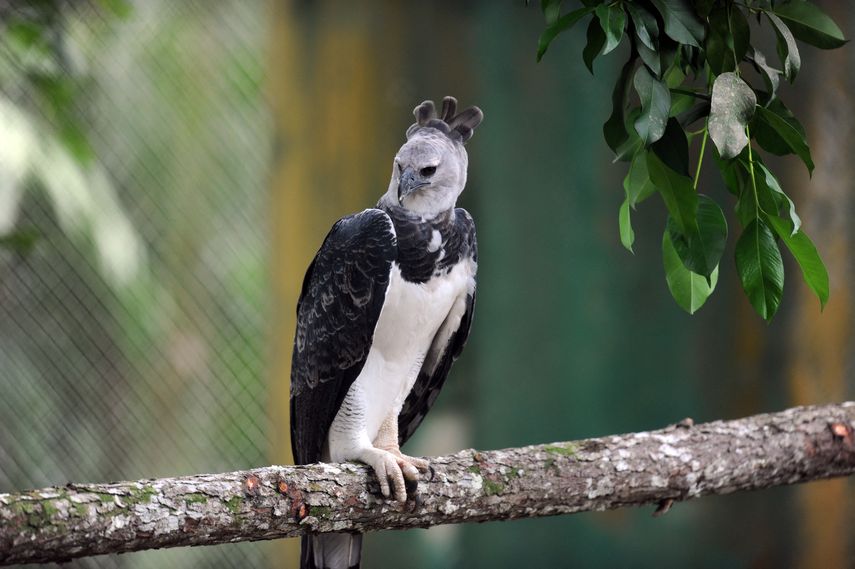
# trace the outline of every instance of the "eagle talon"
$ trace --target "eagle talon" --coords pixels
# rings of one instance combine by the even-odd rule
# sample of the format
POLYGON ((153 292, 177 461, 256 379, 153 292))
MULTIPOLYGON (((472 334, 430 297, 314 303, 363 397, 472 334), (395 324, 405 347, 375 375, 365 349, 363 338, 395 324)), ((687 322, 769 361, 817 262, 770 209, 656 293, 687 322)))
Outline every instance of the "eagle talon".
POLYGON ((414 493, 408 496, 408 500, 405 505, 405 510, 409 512, 414 512, 423 505, 423 501, 420 493, 414 493))
POLYGON ((410 479, 406 478, 405 481, 405 487, 408 497, 412 497, 415 498, 418 494, 418 479, 410 479))
MULTIPOLYGON (((379 483, 382 496, 387 499, 391 498, 401 502, 406 502, 405 474, 400 464, 400 460, 391 452, 375 448, 370 448, 365 451, 361 458, 362 461, 371 466, 379 483)), ((416 470, 411 465, 407 464, 411 469, 416 470)))

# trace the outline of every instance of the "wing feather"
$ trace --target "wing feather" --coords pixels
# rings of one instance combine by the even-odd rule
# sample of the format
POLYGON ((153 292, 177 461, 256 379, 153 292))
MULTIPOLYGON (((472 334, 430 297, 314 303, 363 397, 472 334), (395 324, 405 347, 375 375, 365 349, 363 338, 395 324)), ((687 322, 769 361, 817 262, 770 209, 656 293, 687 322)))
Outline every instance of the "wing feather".
POLYGON ((306 464, 319 461, 330 426, 350 386, 362 370, 370 348, 375 327, 383 305, 390 278, 391 266, 398 253, 394 228, 387 214, 379 209, 369 209, 360 213, 340 219, 333 227, 307 270, 297 308, 297 323, 291 369, 291 430, 292 450, 296 464, 306 464))

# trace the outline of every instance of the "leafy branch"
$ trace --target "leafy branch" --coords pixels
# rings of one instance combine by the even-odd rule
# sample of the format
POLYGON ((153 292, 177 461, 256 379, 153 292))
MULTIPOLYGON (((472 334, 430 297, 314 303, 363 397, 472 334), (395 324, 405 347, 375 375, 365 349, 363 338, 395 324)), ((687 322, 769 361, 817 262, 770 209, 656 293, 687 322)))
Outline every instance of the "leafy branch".
POLYGON ((603 127, 604 138, 618 161, 630 162, 623 184, 625 197, 618 214, 621 243, 631 252, 635 237, 631 217, 637 205, 658 192, 669 212, 661 245, 667 284, 676 302, 691 314, 702 306, 715 289, 729 228, 720 203, 699 191, 700 172, 710 139, 715 164, 728 191, 736 198, 732 205, 742 231, 736 240, 735 263, 745 293, 760 317, 770 321, 779 308, 783 293, 784 267, 780 250, 781 242, 795 258, 805 280, 824 308, 829 296, 828 273, 814 245, 804 231, 795 206, 757 150, 779 156, 793 154, 802 160, 810 173, 815 168, 802 126, 778 95, 781 78, 793 83, 801 67, 798 41, 824 49, 838 48, 847 42, 835 22, 810 1, 733 0, 581 0, 582 6, 562 15, 562 0, 541 0, 546 27, 539 40, 537 56, 539 62, 555 38, 588 16, 587 41, 581 57, 592 74, 595 59, 616 49, 626 38, 630 51, 612 92, 613 111, 603 127), (764 33, 774 34, 780 68, 773 67, 764 53, 751 42, 764 33), (701 138, 693 177, 690 168, 690 147, 695 139, 701 138))

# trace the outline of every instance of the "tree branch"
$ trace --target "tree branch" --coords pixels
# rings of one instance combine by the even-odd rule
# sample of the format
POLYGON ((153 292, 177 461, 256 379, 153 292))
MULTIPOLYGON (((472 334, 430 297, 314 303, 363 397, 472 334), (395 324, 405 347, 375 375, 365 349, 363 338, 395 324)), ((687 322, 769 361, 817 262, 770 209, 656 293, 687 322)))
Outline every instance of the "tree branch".
POLYGON ((102 484, 73 484, 15 494, 0 494, 0 564, 57 561, 83 556, 176 546, 201 545, 296 536, 308 531, 368 531, 542 516, 654 504, 662 514, 676 501, 847 475, 855 473, 855 402, 800 408, 732 421, 720 421, 694 426, 688 421, 657 431, 486 452, 468 450, 433 459, 435 478, 419 485, 419 498, 403 505, 378 498, 378 485, 365 466, 354 464, 322 464, 303 467, 271 467, 221 474, 102 484))

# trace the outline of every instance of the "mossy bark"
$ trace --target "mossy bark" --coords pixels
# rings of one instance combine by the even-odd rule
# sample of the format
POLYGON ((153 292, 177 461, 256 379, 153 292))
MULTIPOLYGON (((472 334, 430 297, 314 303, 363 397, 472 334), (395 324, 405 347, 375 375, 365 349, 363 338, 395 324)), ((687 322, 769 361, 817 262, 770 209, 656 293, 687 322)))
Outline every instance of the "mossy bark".
POLYGON ((403 504, 380 499, 378 485, 364 466, 351 463, 286 467, 274 466, 246 471, 140 481, 97 484, 75 484, 14 494, 0 494, 0 564, 57 561, 83 556, 176 546, 201 545, 296 536, 308 532, 370 531, 553 515, 653 504, 661 514, 675 501, 848 475, 855 473, 855 401, 836 405, 794 408, 783 412, 692 426, 689 420, 662 430, 485 452, 469 450, 433 459, 434 477, 420 484, 417 498, 403 504))

